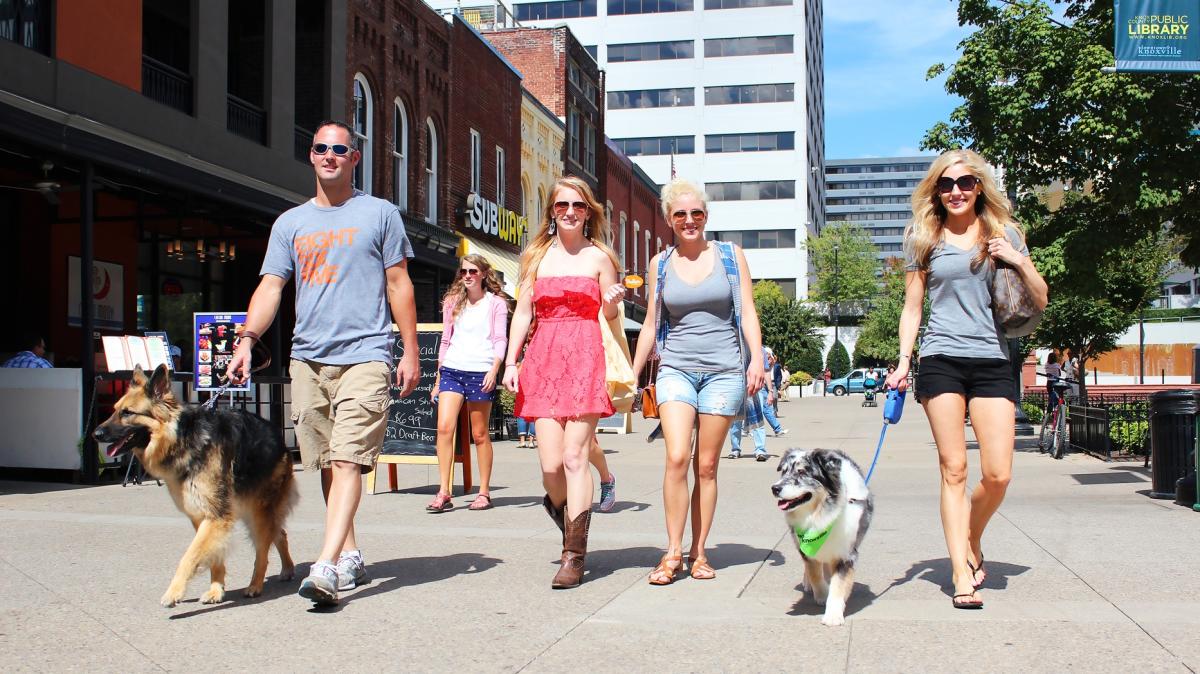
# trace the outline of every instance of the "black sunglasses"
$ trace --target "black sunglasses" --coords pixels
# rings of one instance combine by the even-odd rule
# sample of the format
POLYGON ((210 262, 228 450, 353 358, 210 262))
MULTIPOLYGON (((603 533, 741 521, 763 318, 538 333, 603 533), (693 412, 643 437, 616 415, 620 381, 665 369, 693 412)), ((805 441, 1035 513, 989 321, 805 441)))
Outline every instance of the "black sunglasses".
POLYGON ((458 274, 460 277, 469 275, 474 276, 480 274, 480 270, 476 268, 477 269, 471 269, 461 268, 458 270, 458 274))
POLYGON ((317 155, 325 155, 330 149, 335 156, 342 157, 347 155, 352 149, 349 145, 340 144, 315 143, 312 147, 312 152, 317 155))
POLYGON ((944 194, 948 194, 952 192, 956 183, 962 192, 966 192, 974 190, 980 182, 978 178, 970 174, 966 174, 956 179, 944 176, 937 179, 936 183, 936 187, 939 193, 944 194))

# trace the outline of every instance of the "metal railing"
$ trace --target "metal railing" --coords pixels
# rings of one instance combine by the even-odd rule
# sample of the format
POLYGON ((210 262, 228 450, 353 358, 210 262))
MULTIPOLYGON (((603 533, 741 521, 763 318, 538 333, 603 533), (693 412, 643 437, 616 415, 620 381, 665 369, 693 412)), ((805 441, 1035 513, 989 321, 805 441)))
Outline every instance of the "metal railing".
POLYGON ((261 144, 265 141, 266 128, 265 113, 264 109, 230 94, 227 98, 227 129, 231 132, 261 144))
POLYGON ((142 93, 149 98, 187 114, 193 114, 193 96, 192 77, 188 74, 143 54, 142 61, 142 93))
POLYGON ((1108 410, 1100 407, 1089 407, 1076 404, 1068 406, 1066 423, 1068 430, 1069 443, 1072 450, 1085 452, 1111 461, 1112 455, 1108 410))

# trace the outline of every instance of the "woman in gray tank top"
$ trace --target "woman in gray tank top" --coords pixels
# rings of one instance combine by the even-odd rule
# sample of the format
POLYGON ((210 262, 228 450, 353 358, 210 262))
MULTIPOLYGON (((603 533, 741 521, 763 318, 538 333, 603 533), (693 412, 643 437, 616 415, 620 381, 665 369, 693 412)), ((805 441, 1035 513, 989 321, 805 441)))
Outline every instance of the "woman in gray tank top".
POLYGON ((1029 258, 1007 200, 998 189, 984 159, 970 150, 943 153, 933 164, 912 195, 914 217, 905 235, 906 267, 906 297, 899 328, 899 366, 886 380, 887 388, 906 389, 912 349, 921 321, 923 299, 928 291, 931 312, 921 347, 916 396, 925 410, 939 454, 942 522, 952 568, 953 607, 979 610, 984 604, 977 591, 986 579, 980 538, 1003 499, 1010 480, 1014 443, 1015 385, 1006 340, 991 307, 990 286, 996 262, 1001 261, 1017 269, 1039 310, 1047 304, 1047 286, 1029 258), (968 408, 978 445, 982 477, 967 501, 966 492, 966 444, 964 419, 968 408))
POLYGON ((661 202, 676 243, 650 261, 648 287, 654 289, 632 363, 635 374, 640 373, 657 343, 660 358, 656 390, 662 431, 667 449, 663 491, 668 537, 667 551, 648 579, 652 585, 668 585, 689 566, 684 563, 682 540, 690 503, 692 511, 692 539, 688 555, 693 579, 710 579, 716 576, 705 555, 705 543, 714 517, 717 494, 716 473, 721 449, 733 419, 742 414, 746 395, 756 394, 764 380, 760 329, 752 298, 750 274, 742 250, 728 243, 707 241, 703 233, 708 214, 702 190, 692 183, 675 179, 662 189, 661 202), (693 451, 693 427, 699 425, 694 467, 697 482, 689 498, 687 475, 693 451))

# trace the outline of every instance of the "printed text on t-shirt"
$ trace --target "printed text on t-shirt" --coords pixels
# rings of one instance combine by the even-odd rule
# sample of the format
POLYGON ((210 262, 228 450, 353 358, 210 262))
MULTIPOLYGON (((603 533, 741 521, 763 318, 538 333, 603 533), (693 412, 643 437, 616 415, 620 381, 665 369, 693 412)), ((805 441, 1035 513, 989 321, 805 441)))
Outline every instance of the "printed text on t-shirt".
POLYGON ((299 236, 294 239, 294 247, 296 254, 299 281, 303 284, 314 285, 328 285, 336 282, 339 265, 328 263, 328 254, 330 249, 340 246, 353 244, 354 235, 359 228, 344 228, 299 236))

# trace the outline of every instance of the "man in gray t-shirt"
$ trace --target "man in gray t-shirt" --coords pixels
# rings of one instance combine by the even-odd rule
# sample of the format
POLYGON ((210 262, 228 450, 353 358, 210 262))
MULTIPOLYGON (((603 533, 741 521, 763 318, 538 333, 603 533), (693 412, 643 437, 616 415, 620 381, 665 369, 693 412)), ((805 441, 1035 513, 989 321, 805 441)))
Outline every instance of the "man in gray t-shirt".
POLYGON ((414 255, 396 206, 352 188, 353 171, 360 158, 351 129, 342 122, 325 122, 319 126, 309 153, 316 177, 316 197, 280 215, 272 229, 259 285, 251 299, 244 331, 228 370, 236 382, 248 376, 251 343, 273 323, 286 282, 296 280, 296 317, 290 367, 293 422, 304 465, 319 470, 328 512, 322 550, 300 588, 300 595, 319 604, 337 604, 339 590, 350 589, 366 580, 365 564, 357 545, 353 521, 361 495, 361 474, 373 469, 383 440, 391 397, 391 322, 397 324, 405 350, 394 377, 401 396, 407 396, 419 382, 415 300, 406 260, 414 255))

